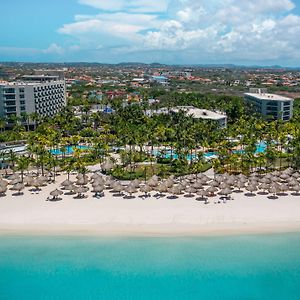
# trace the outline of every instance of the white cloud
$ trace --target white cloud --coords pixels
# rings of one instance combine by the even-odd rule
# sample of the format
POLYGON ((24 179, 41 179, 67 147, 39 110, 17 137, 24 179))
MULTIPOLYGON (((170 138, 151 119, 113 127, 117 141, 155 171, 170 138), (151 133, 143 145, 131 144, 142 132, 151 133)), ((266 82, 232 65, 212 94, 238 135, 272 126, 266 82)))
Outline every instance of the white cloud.
POLYGON ((79 0, 79 3, 91 6, 102 10, 111 11, 115 11, 138 12, 161 12, 166 11, 168 4, 168 0, 151 0, 153 1, 145 0, 79 0))
POLYGON ((60 46, 55 43, 52 43, 47 49, 41 50, 44 52, 42 53, 49 54, 62 54, 64 53, 64 49, 60 46))
MULTIPOLYGON (((108 54, 113 52, 119 55, 131 53, 141 56, 147 53, 177 53, 182 60, 187 59, 193 54, 193 59, 230 60, 252 61, 257 60, 277 60, 289 58, 296 59, 300 57, 300 17, 291 12, 295 6, 293 0, 209 0, 171 0, 156 1, 140 0, 80 0, 80 3, 91 6, 100 10, 97 15, 76 15, 73 23, 63 25, 58 31, 71 36, 77 40, 77 47, 93 49, 97 51, 107 51, 108 54)), ((54 51, 59 49, 52 47, 54 51)))

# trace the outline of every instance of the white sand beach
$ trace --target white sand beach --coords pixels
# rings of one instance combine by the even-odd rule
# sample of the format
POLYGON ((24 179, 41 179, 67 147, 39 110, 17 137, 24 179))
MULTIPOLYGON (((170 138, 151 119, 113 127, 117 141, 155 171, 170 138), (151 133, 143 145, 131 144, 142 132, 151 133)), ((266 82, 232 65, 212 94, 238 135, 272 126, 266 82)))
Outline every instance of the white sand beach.
POLYGON ((254 197, 245 196, 244 193, 233 193, 234 200, 215 204, 214 202, 219 196, 209 199, 210 203, 205 205, 203 201, 196 201, 197 196, 193 198, 186 197, 182 195, 175 199, 150 197, 143 200, 137 193, 134 199, 126 199, 114 196, 112 192, 105 190, 105 196, 99 199, 94 197, 91 192, 87 193, 88 197, 83 199, 74 199, 74 195, 61 195, 62 201, 46 201, 50 191, 54 190, 67 177, 63 175, 58 178, 56 183, 47 185, 37 194, 32 194, 27 187, 23 195, 13 196, 14 191, 8 190, 6 196, 0 198, 0 234, 60 234, 65 235, 78 234, 130 236, 134 235, 147 236, 165 236, 231 234, 258 233, 270 233, 300 231, 300 196, 294 196, 289 192, 287 196, 280 196, 277 200, 270 199, 265 195, 258 195, 254 197))

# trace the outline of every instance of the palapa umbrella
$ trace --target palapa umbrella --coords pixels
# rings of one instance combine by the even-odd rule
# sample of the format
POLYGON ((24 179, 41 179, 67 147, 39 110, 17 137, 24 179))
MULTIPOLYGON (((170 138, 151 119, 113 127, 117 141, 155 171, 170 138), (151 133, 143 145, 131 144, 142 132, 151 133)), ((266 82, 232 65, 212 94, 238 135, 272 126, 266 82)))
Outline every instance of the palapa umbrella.
POLYGON ((280 176, 281 179, 285 181, 286 180, 292 176, 286 173, 282 173, 280 176))
POLYGON ((97 196, 102 193, 103 193, 104 189, 104 186, 100 185, 96 186, 95 186, 92 191, 93 192, 95 193, 95 196, 97 196))
POLYGON ((212 187, 218 187, 219 186, 219 182, 215 180, 212 181, 208 184, 212 187))
POLYGON ((107 172, 114 168, 114 164, 110 161, 108 160, 101 165, 101 169, 106 172, 107 172))
POLYGON ((20 177, 18 174, 14 173, 14 174, 8 177, 7 179, 12 181, 13 180, 21 178, 20 177))
POLYGON ((2 178, 0 178, 0 186, 7 186, 8 184, 8 182, 2 178))
POLYGON ((227 197, 228 195, 232 193, 232 190, 227 187, 227 188, 220 189, 222 190, 218 193, 221 195, 223 195, 227 197))
POLYGON ((21 183, 22 181, 22 179, 20 178, 16 178, 12 180, 9 182, 10 185, 14 185, 18 183, 21 183))
POLYGON ((133 196, 131 195, 137 191, 135 187, 131 184, 129 185, 125 188, 125 191, 131 196, 133 196))
POLYGON ((202 181, 197 180, 192 186, 194 189, 198 190, 203 188, 203 186, 201 182, 202 181))
POLYGON ((197 192, 197 190, 192 186, 190 186, 185 189, 185 190, 188 194, 188 196, 191 196, 197 192))
POLYGON ((51 192, 50 193, 51 196, 53 196, 53 199, 57 199, 59 196, 63 194, 63 192, 57 189, 56 189, 51 192))
POLYGON ((273 198, 275 198, 277 193, 281 192, 280 191, 277 185, 272 184, 269 189, 269 193, 273 194, 273 198))
POLYGON ((228 188, 229 186, 226 182, 222 182, 221 184, 220 182, 219 188, 222 189, 228 188))
POLYGON ((48 180, 49 179, 45 176, 39 176, 38 179, 43 182, 47 182, 48 180))
POLYGON ((256 185, 252 185, 250 183, 247 187, 246 185, 246 190, 250 192, 251 195, 254 195, 254 192, 258 190, 256 185))
POLYGON ((263 191, 264 192, 268 191, 270 187, 271 186, 267 183, 262 183, 259 187, 259 189, 263 191))
POLYGON ((168 187, 164 184, 166 183, 160 183, 156 188, 156 189, 159 193, 159 196, 162 197, 164 192, 167 192, 168 191, 168 187))
POLYGON ((17 193, 20 194, 21 194, 21 189, 22 191, 25 187, 26 186, 22 183, 18 183, 14 185, 13 186, 11 189, 19 192, 17 193))
POLYGON ((283 185, 282 183, 279 187, 279 190, 284 193, 289 190, 289 189, 288 185, 283 183, 283 185))
POLYGON ((300 184, 297 184, 295 185, 291 188, 294 192, 295 190, 296 195, 298 195, 300 190, 300 184))
POLYGON ((92 174, 90 178, 94 180, 99 178, 103 178, 102 177, 100 174, 96 173, 93 174, 93 176, 92 174))
POLYGON ((70 185, 74 183, 73 182, 67 179, 60 184, 64 187, 65 187, 70 185))
POLYGON ((40 187, 44 185, 44 182, 39 179, 40 178, 36 178, 31 182, 31 186, 33 186, 37 189, 35 190, 39 190, 40 187))
POLYGON ((154 187, 158 186, 159 183, 157 179, 151 178, 150 178, 148 182, 148 185, 153 188, 154 187))
POLYGON ((242 181, 238 181, 235 185, 239 190, 240 192, 241 190, 241 189, 245 188, 245 183, 242 181))
POLYGON ((199 190, 198 192, 197 190, 197 195, 199 195, 201 199, 206 199, 204 198, 208 196, 208 192, 205 190, 199 190))
POLYGON ((147 196, 148 196, 148 192, 149 194, 152 190, 152 188, 148 185, 147 184, 143 185, 141 188, 140 186, 140 191, 146 194, 144 195, 147 196))
POLYGON ((5 194, 7 190, 7 186, 0 185, 0 193, 1 195, 5 194))
POLYGON ((169 188, 172 187, 174 183, 174 180, 172 178, 168 178, 164 183, 168 189, 169 188))
POLYGON ((30 186, 32 183, 34 179, 33 176, 29 175, 25 177, 24 176, 23 182, 28 186, 30 186))
POLYGON ((116 182, 116 183, 113 188, 113 191, 119 194, 120 196, 121 194, 121 193, 124 189, 123 185, 119 182, 116 182))
POLYGON ((90 189, 88 187, 80 186, 79 187, 75 187, 74 192, 78 194, 79 197, 83 196, 81 195, 85 193, 90 189))
POLYGON ((217 193, 218 189, 216 187, 212 186, 210 187, 206 190, 209 194, 210 196, 214 196, 215 194, 216 191, 217 193))
POLYGON ((297 179, 300 178, 300 173, 298 171, 294 173, 293 172, 292 176, 297 179))
POLYGON ((78 179, 75 183, 77 185, 83 186, 84 185, 88 184, 88 180, 84 178, 82 178, 78 179))
POLYGON ((174 186, 168 189, 168 193, 169 193, 174 197, 176 197, 177 194, 178 196, 181 192, 179 188, 177 187, 179 186, 174 186))
POLYGON ((139 188, 140 183, 141 183, 139 179, 134 179, 131 184, 136 188, 139 188))

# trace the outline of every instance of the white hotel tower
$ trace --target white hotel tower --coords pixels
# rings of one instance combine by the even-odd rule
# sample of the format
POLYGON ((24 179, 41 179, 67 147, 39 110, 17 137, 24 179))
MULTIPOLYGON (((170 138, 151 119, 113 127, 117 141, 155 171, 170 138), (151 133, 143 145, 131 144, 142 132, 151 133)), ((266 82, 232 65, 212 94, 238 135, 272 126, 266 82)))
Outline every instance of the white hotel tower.
POLYGON ((31 75, 27 76, 23 76, 22 81, 4 83, 0 83, 0 117, 8 119, 11 115, 22 116, 22 113, 30 114, 35 113, 42 117, 52 117, 63 109, 66 105, 66 94, 65 81, 57 76, 35 75, 31 75))

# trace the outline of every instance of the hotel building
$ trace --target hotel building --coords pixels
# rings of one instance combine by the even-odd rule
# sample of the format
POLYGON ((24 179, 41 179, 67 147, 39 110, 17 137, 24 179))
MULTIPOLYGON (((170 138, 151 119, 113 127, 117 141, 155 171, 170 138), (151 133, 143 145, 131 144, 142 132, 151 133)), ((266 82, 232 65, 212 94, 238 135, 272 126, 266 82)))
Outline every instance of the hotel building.
POLYGON ((264 116, 274 120, 278 120, 280 119, 284 121, 288 121, 292 118, 293 114, 293 103, 294 99, 288 98, 280 95, 270 94, 263 91, 263 92, 259 89, 251 89, 251 93, 245 93, 245 101, 251 105, 256 112, 261 114, 264 116))
POLYGON ((35 113, 42 117, 52 117, 62 110, 66 105, 66 96, 65 81, 57 76, 33 75, 24 76, 21 81, 4 83, 0 84, 0 117, 3 118, 9 119, 11 115, 15 115, 19 117, 24 113, 30 114, 35 113))

